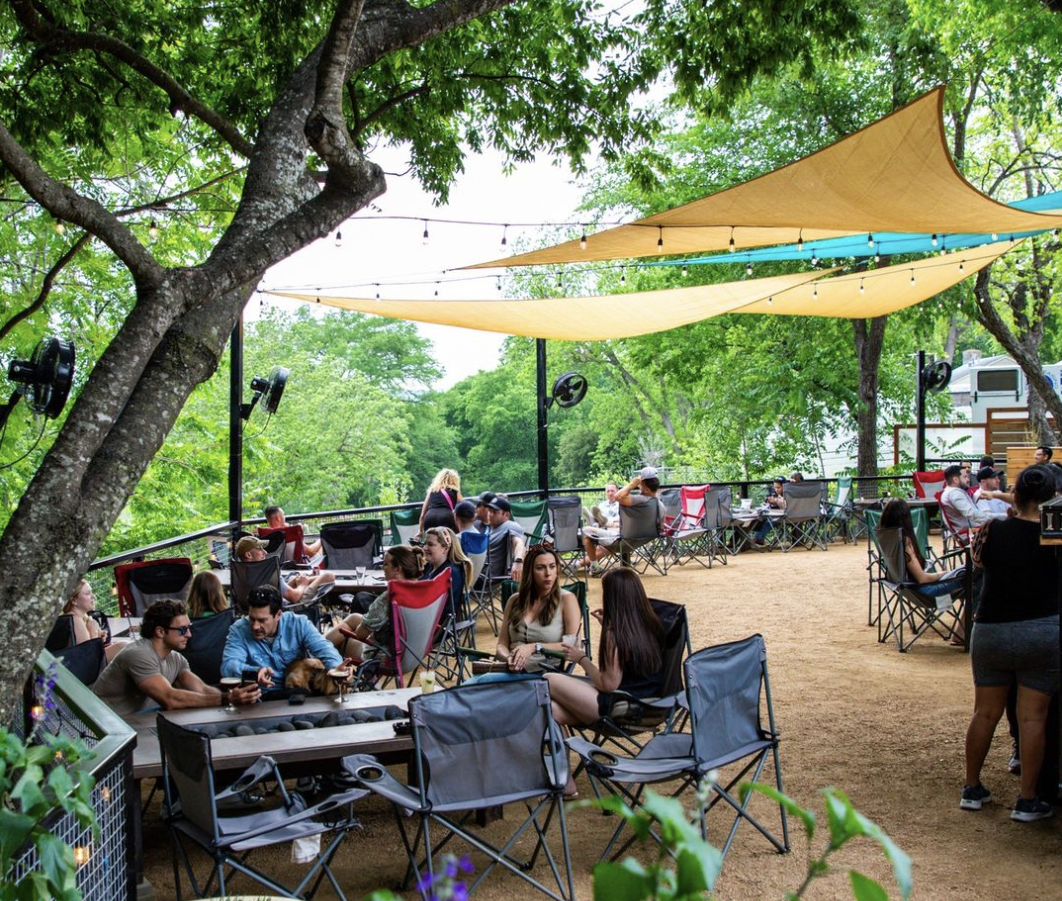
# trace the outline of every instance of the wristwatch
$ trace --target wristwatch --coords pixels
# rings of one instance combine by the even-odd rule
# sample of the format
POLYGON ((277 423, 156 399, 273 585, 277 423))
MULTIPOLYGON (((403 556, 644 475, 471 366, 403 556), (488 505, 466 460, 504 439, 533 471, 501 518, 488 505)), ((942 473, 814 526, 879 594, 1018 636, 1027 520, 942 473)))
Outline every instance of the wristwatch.
POLYGON ((543 651, 543 646, 541 642, 536 642, 534 646, 535 652, 537 654, 541 654, 543 651))
POLYGON ((515 566, 515 564, 520 564, 523 562, 523 558, 515 558, 513 562, 515 566))

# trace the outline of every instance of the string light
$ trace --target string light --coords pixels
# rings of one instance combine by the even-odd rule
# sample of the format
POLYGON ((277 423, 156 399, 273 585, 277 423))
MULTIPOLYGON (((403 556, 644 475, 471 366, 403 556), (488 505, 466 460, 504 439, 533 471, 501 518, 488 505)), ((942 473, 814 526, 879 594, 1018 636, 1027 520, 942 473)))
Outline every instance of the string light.
POLYGON ((681 274, 683 278, 689 277, 688 276, 688 269, 686 265, 683 265, 681 270, 681 274))
POLYGON ((814 251, 811 258, 811 265, 814 267, 818 265, 819 260, 817 256, 814 251))
POLYGON ((585 231, 581 234, 580 243, 580 250, 586 250, 587 246, 587 237, 585 231))
POLYGON ((437 281, 435 284, 434 296, 437 297, 439 296, 439 288, 440 282, 437 281))
POLYGON ((320 296, 317 296, 316 299, 316 303, 318 304, 322 303, 321 302, 320 296))
POLYGON ((868 233, 867 242, 867 247, 873 249, 874 247, 874 239, 872 233, 868 233))
POLYGON ((498 292, 502 292, 502 283, 501 278, 499 275, 497 278, 496 284, 496 288, 498 292))
POLYGON ((802 252, 803 248, 802 230, 801 228, 798 234, 797 249, 798 252, 802 252))
POLYGON ((620 284, 625 285, 627 280, 626 267, 621 268, 621 273, 620 284))
POLYGON ((375 283, 376 292, 375 295, 375 299, 380 301, 381 297, 379 287, 379 283, 375 283))
POLYGON ((916 279, 914 270, 912 268, 911 273, 910 283, 913 287, 916 283, 916 279))
POLYGON ((735 238, 734 235, 735 231, 735 227, 732 226, 730 232, 729 247, 728 249, 730 253, 734 253, 736 250, 735 238))
POLYGON ((61 237, 65 232, 65 225, 61 219, 56 219, 54 227, 55 233, 61 237))
POLYGON ((991 235, 992 242, 993 241, 997 241, 998 239, 998 233, 994 232, 991 235))
POLYGON ((424 228, 422 236, 422 242, 425 246, 429 244, 430 237, 428 227, 428 220, 424 219, 424 228))
POLYGON ((864 279, 860 278, 859 292, 861 295, 865 294, 864 279))
POLYGON ((938 246, 938 237, 936 233, 933 233, 931 237, 931 243, 933 247, 938 246))
POLYGON ((335 238, 335 247, 340 248, 342 245, 342 237, 341 230, 337 230, 335 238))
POLYGON ((817 299, 818 295, 817 284, 813 285, 813 299, 817 299))
POLYGON ((753 273, 753 267, 751 262, 748 262, 746 268, 746 275, 750 277, 753 273))
POLYGON ((1060 231, 1057 227, 1051 231, 1053 232, 1052 233, 1053 237, 1057 239, 1059 237, 1060 231))
POLYGON ((105 784, 100 786, 100 796, 102 801, 106 803, 110 801, 111 795, 111 791, 109 787, 105 784))
POLYGON ((151 219, 148 231, 149 237, 153 240, 157 238, 159 231, 157 223, 155 219, 151 219))
POLYGON ((562 290, 563 286, 562 276, 560 272, 558 272, 556 280, 556 290, 562 290))
POLYGON ((503 225, 503 232, 500 244, 503 248, 507 246, 507 231, 508 225, 503 225))
POLYGON ((768 300, 767 301, 768 305, 774 304, 773 303, 773 296, 769 296, 768 300))
POLYGON ((874 263, 880 263, 880 245, 877 246, 874 256, 874 263))
POLYGON ((91 846, 77 846, 73 848, 73 858, 76 866, 80 867, 85 865, 89 860, 91 856, 91 846))
POLYGON ((658 226, 658 235, 657 248, 662 249, 663 247, 662 226, 658 226))
POLYGON ((959 271, 962 272, 964 271, 964 260, 960 260, 959 267, 959 271))

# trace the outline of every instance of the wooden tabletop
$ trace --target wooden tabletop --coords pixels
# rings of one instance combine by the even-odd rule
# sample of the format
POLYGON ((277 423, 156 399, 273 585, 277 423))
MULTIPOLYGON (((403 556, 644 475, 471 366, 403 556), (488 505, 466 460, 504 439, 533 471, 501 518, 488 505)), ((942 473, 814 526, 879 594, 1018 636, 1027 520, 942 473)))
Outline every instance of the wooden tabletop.
MULTIPOLYGON (((354 570, 327 569, 322 572, 332 572, 336 577, 334 590, 342 592, 361 591, 382 591, 385 586, 382 569, 367 569, 361 578, 354 570)), ((227 569, 212 570, 226 590, 231 587, 231 570, 227 569)), ((309 571, 298 570, 304 574, 312 575, 309 571)), ((283 571, 281 576, 286 575, 288 571, 283 571)))
MULTIPOLYGON (((271 755, 280 764, 334 760, 355 753, 379 754, 412 750, 413 744, 409 735, 397 735, 393 728, 393 720, 288 732, 282 731, 252 736, 211 739, 211 751, 215 770, 244 769, 262 755, 271 755)), ((167 719, 184 726, 211 724, 225 727, 272 718, 293 718, 301 715, 319 715, 332 712, 345 713, 356 710, 394 705, 406 711, 410 698, 420 694, 420 687, 413 688, 351 693, 343 704, 336 703, 333 698, 313 697, 298 706, 282 701, 269 701, 238 707, 232 714, 218 707, 196 708, 163 712, 167 719)), ((125 720, 137 731, 137 743, 133 757, 133 775, 136 780, 161 776, 161 756, 155 728, 157 712, 135 714, 125 720)))

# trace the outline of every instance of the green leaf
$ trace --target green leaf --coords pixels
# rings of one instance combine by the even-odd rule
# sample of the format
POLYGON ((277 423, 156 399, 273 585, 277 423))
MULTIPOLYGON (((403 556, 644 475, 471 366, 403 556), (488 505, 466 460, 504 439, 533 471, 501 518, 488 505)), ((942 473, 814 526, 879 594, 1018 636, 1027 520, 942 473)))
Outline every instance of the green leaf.
POLYGON ((764 795, 781 804, 788 814, 798 817, 802 821, 808 840, 812 839, 815 831, 816 819, 814 813, 802 807, 793 800, 770 785, 758 783, 743 783, 738 790, 743 802, 748 794, 753 791, 764 795))
POLYGON ((849 876, 856 901, 888 901, 888 894, 879 883, 855 870, 849 870, 849 876))
POLYGON ((847 813, 852 808, 846 797, 831 788, 823 789, 825 797, 827 816, 831 839, 830 844, 832 848, 840 848, 850 837, 847 826, 848 818, 847 813))
POLYGON ((698 895, 712 890, 722 866, 722 856, 720 851, 702 840, 683 846, 676 857, 676 890, 679 895, 698 895))
POLYGON ((40 833, 35 840, 41 870, 55 887, 61 888, 72 878, 75 867, 72 849, 58 837, 50 833, 40 833))
POLYGON ((909 897, 913 887, 913 880, 911 858, 875 823, 857 811, 853 811, 855 817, 859 822, 862 830, 862 834, 878 842, 882 848, 893 869, 894 876, 904 899, 909 897))
POLYGON ((662 836, 666 844, 672 846, 682 842, 688 842, 701 839, 698 830, 689 822, 683 805, 676 799, 661 796, 650 790, 646 790, 643 806, 648 814, 660 823, 662 836))
POLYGON ((402 901, 393 891, 384 889, 382 890, 377 890, 366 896, 365 901, 402 901))
POLYGON ((643 901, 653 895, 654 882, 650 876, 643 871, 637 872, 642 868, 634 861, 629 859, 620 864, 600 862, 593 867, 593 901, 643 901), (638 870, 626 864, 636 864, 638 870))
POLYGON ((5 863, 10 862, 12 857, 23 845, 28 839, 32 830, 36 824, 36 820, 29 816, 0 805, 0 857, 5 863))

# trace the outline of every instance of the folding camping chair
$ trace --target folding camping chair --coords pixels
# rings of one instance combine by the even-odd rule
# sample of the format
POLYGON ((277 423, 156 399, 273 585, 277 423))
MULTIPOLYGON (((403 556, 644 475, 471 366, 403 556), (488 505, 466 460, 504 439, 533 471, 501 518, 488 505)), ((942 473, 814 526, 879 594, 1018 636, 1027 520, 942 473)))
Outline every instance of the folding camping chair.
POLYGON ((843 543, 847 544, 850 536, 850 529, 854 516, 854 508, 851 498, 852 477, 848 476, 837 476, 837 488, 833 500, 824 499, 822 509, 824 518, 823 527, 827 540, 831 541, 839 535, 842 539, 843 543))
POLYGON ((628 564, 643 575, 650 567, 661 575, 666 575, 666 569, 659 559, 663 549, 662 536, 658 526, 657 505, 651 503, 634 506, 619 505, 620 523, 619 535, 608 543, 600 542, 610 554, 602 560, 607 567, 613 565, 618 561, 628 564))
POLYGON ((703 502, 703 517, 702 524, 706 532, 705 545, 709 561, 714 559, 726 566, 731 553, 726 538, 726 533, 732 522, 730 507, 731 503, 732 491, 730 487, 710 488, 705 491, 703 502))
POLYGON ((432 655, 436 633, 450 600, 451 572, 448 566, 433 579, 420 581, 392 580, 388 585, 391 607, 394 648, 383 648, 383 654, 364 660, 359 666, 354 678, 357 690, 368 690, 381 687, 393 678, 397 687, 405 687, 407 679, 421 666, 426 666, 432 655))
POLYGON ((227 881, 238 871, 268 888, 274 895, 297 898, 312 898, 325 877, 341 901, 346 901, 343 890, 329 867, 346 834, 359 825, 352 811, 353 802, 367 795, 363 789, 352 789, 334 794, 310 806, 300 793, 288 793, 275 760, 262 755, 227 789, 216 791, 209 738, 202 733, 176 725, 160 713, 156 723, 162 759, 166 820, 171 832, 176 895, 179 901, 182 895, 179 861, 189 878, 196 898, 228 894, 227 881), (287 888, 248 863, 249 854, 258 849, 289 845, 294 839, 318 836, 334 831, 331 841, 321 843, 321 849, 296 886, 287 888), (270 779, 275 781, 282 805, 240 816, 221 816, 218 805, 270 779), (198 844, 212 859, 211 875, 202 887, 196 877, 185 843, 198 844))
MULTIPOLYGON (((653 737, 635 757, 620 756, 577 736, 568 739, 568 746, 580 755, 596 792, 603 788, 619 794, 634 808, 641 807, 646 785, 680 779, 676 796, 689 787, 695 789, 711 770, 726 770, 711 783, 711 801, 699 813, 701 836, 707 840, 706 815, 723 802, 736 814, 721 852, 725 859, 742 821, 750 822, 780 854, 790 850, 786 810, 780 803, 781 839, 749 812, 750 802, 757 793, 749 793, 742 802, 733 789, 744 781, 759 782, 768 759, 772 757, 777 791, 783 791, 779 754, 779 736, 776 728, 763 637, 755 634, 743 640, 707 648, 692 655, 684 664, 691 732, 669 732, 653 737), (760 720, 763 703, 769 716, 766 729, 760 720)), ((634 839, 613 850, 626 824, 619 824, 601 856, 617 859, 634 839)))
POLYGON ((546 501, 518 501, 510 499, 511 513, 511 518, 522 527, 527 538, 528 546, 541 542, 545 538, 549 520, 549 509, 546 501))
POLYGON ((489 579, 485 571, 489 539, 489 532, 479 532, 472 529, 460 533, 459 539, 466 554, 472 563, 473 569, 472 576, 468 588, 470 616, 475 622, 482 614, 487 620, 496 636, 498 633, 497 611, 495 607, 489 579))
POLYGON ((304 542, 304 530, 300 524, 291 524, 283 527, 273 528, 260 526, 257 530, 258 537, 266 539, 279 533, 284 536, 284 544, 281 556, 281 563, 290 562, 302 563, 307 557, 304 542))
POLYGON ((913 471, 912 476, 916 497, 921 498, 935 497, 937 492, 941 491, 946 486, 944 474, 944 470, 922 472, 918 471, 913 471))
POLYGON ((208 685, 219 685, 221 677, 220 667, 225 644, 229 630, 235 620, 235 610, 229 608, 211 616, 194 620, 187 645, 181 652, 189 664, 191 672, 208 685))
POLYGON ((822 500, 822 484, 818 482, 786 482, 783 486, 783 496, 786 502, 782 515, 774 521, 774 527, 770 533, 774 545, 781 548, 785 552, 799 546, 807 549, 818 548, 824 551, 828 548, 823 529, 822 500))
POLYGON ((159 559, 115 565, 115 580, 117 588, 120 615, 141 617, 146 609, 157 600, 170 599, 182 601, 187 600, 193 576, 191 561, 187 557, 159 559))
POLYGON ((418 507, 390 511, 391 545, 409 545, 411 540, 416 537, 419 532, 420 512, 418 507))
POLYGON ((957 526, 954 522, 949 512, 949 508, 942 502, 943 491, 938 491, 934 496, 937 502, 941 517, 941 524, 942 546, 945 554, 970 544, 973 530, 957 526))
POLYGON ((245 613, 247 609, 247 599, 250 592, 259 587, 270 586, 280 591, 280 557, 275 555, 271 555, 261 560, 253 561, 232 560, 230 564, 231 590, 234 608, 239 613, 245 613))
POLYGON ((879 529, 876 536, 881 552, 885 576, 879 584, 886 596, 882 611, 882 624, 879 628, 879 642, 895 636, 899 652, 904 653, 924 634, 932 632, 946 639, 954 638, 963 624, 967 604, 972 595, 972 569, 967 548, 963 547, 942 556, 939 560, 962 559, 965 563, 965 571, 962 578, 932 584, 950 589, 946 595, 926 594, 925 587, 908 578, 902 529, 897 528, 879 529), (905 641, 904 634, 905 625, 910 637, 905 641))
MULTIPOLYGON (((711 568, 713 557, 719 559, 718 555, 713 553, 711 534, 705 525, 706 507, 706 496, 711 486, 682 486, 678 493, 679 507, 677 515, 667 521, 663 530, 666 542, 664 556, 665 566, 680 564, 686 560, 693 560, 707 568, 711 568)), ((714 512, 716 521, 719 513, 717 508, 714 512)))
POLYGON ((555 550, 561 563, 563 574, 569 578, 586 580, 586 571, 576 565, 581 559, 584 553, 581 535, 581 502, 577 496, 549 497, 547 502, 549 521, 549 533, 555 550))
POLYGON ((76 645, 76 637, 74 629, 73 614, 62 614, 57 617, 52 629, 46 639, 45 647, 49 652, 56 653, 76 645))
POLYGON ((92 686, 107 664, 105 648, 102 638, 95 638, 81 643, 72 645, 55 653, 56 659, 85 685, 92 686))
POLYGON ((373 568, 374 561, 382 552, 383 522, 378 519, 367 519, 326 524, 321 527, 320 534, 321 546, 327 567, 331 569, 352 570, 358 567, 373 568))
POLYGON ((414 749, 415 779, 411 785, 400 784, 374 756, 357 754, 343 759, 343 766, 365 787, 391 802, 408 858, 406 885, 415 877, 424 898, 428 898, 427 881, 439 865, 437 854, 455 837, 491 859, 468 888, 471 895, 499 864, 554 901, 570 901, 574 897, 563 794, 568 775, 568 756, 559 729, 552 719, 548 683, 542 679, 515 682, 476 684, 415 697, 408 704, 414 749), (503 844, 494 844, 481 832, 467 827, 478 809, 506 804, 523 804, 528 813, 503 844), (547 841, 555 816, 558 823, 563 857, 558 862, 547 841), (541 853, 557 888, 536 879, 532 871, 541 853), (526 859, 517 858, 515 846, 525 832, 535 841, 534 849, 526 859), (403 814, 417 818, 417 831, 411 838, 403 814))

